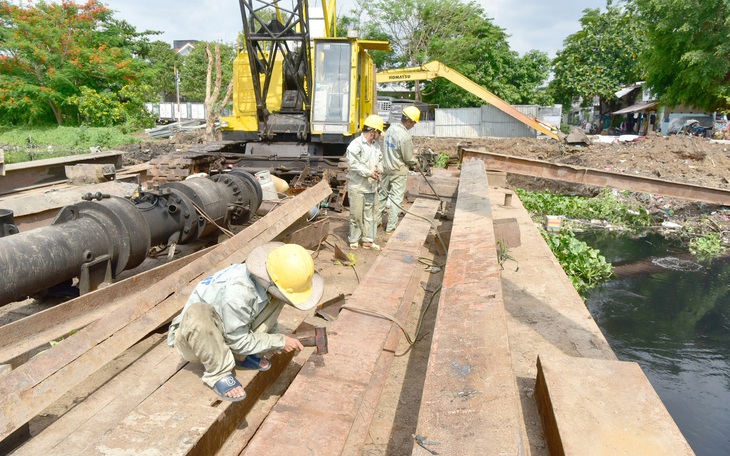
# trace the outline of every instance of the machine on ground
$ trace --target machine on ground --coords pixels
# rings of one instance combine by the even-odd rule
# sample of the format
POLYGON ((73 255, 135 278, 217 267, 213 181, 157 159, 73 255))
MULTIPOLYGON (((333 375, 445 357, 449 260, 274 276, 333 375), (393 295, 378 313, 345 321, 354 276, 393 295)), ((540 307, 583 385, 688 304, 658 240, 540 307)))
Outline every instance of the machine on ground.
POLYGON ((300 170, 305 167, 336 166, 350 141, 360 132, 365 118, 376 111, 377 99, 374 63, 367 50, 391 50, 387 41, 360 40, 355 36, 337 37, 335 0, 322 0, 321 8, 310 8, 307 0, 239 0, 243 22, 243 46, 234 63, 233 114, 221 119, 222 136, 227 150, 245 153, 239 157, 238 165, 247 168, 265 167, 275 173, 300 170))

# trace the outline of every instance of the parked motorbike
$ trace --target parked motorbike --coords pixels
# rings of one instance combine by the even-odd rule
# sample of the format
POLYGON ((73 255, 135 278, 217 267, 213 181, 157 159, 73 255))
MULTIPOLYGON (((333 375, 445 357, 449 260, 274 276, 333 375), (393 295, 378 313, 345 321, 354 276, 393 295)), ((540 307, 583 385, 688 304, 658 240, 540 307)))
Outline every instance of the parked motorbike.
POLYGON ((676 119, 670 124, 667 135, 677 134, 678 135, 687 135, 699 137, 711 137, 713 129, 712 127, 703 127, 697 119, 689 119, 685 120, 676 119))

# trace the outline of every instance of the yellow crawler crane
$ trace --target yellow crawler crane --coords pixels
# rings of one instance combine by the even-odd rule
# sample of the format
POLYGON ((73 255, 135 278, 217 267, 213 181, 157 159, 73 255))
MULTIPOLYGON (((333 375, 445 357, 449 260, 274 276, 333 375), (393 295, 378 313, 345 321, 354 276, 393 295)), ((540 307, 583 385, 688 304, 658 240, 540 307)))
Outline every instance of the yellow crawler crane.
POLYGON ((379 83, 385 83, 426 80, 442 77, 475 95, 521 122, 550 137, 558 140, 562 140, 560 132, 558 128, 539 119, 527 116, 494 94, 475 83, 460 73, 437 61, 432 61, 419 67, 402 69, 395 69, 378 72, 375 79, 379 83))
POLYGON ((234 63, 233 114, 220 120, 223 139, 238 148, 245 146, 245 152, 239 161, 239 166, 294 172, 298 169, 335 166, 353 137, 360 132, 365 118, 376 111, 375 66, 367 50, 391 50, 387 41, 360 40, 355 37, 336 37, 335 0, 322 0, 321 8, 309 8, 308 0, 292 0, 288 8, 285 1, 240 0, 243 23, 243 46, 234 63))

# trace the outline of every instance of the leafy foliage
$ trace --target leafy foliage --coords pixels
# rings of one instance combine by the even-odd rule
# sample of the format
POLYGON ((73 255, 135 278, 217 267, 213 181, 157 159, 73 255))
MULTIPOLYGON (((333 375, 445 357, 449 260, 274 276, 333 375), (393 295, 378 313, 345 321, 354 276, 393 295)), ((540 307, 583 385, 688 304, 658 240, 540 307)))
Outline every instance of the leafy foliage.
POLYGON ((605 189, 596 197, 591 198, 576 196, 570 196, 555 194, 548 192, 529 192, 522 189, 515 189, 525 208, 530 212, 539 215, 563 215, 570 218, 581 219, 597 219, 606 220, 612 223, 637 227, 643 227, 651 225, 652 219, 646 208, 625 203, 618 199, 619 194, 609 189, 605 189))
POLYGON ((444 152, 439 152, 437 157, 436 159, 435 166, 441 168, 447 168, 450 160, 450 157, 448 153, 444 152))
POLYGON ((147 84, 154 86, 158 94, 160 100, 172 101, 176 95, 175 66, 180 64, 182 59, 172 48, 169 44, 161 41, 155 41, 145 45, 138 56, 144 59, 148 66, 148 70, 145 74, 147 84))
MULTIPOLYGON (((192 101, 201 102, 206 99, 206 86, 208 62, 206 55, 206 42, 198 42, 192 52, 185 57, 183 62, 178 68, 180 80, 180 90, 186 101, 192 101)), ((215 43, 214 46, 220 46, 220 53, 222 77, 223 85, 227 85, 232 78, 233 70, 233 61, 236 56, 235 50, 232 46, 215 43)))
POLYGON ((135 83, 144 69, 142 62, 133 58, 130 43, 140 37, 128 23, 114 19, 110 10, 97 0, 90 0, 82 6, 68 0, 50 3, 42 1, 26 5, 16 5, 9 1, 3 0, 0 5, 0 122, 4 124, 77 123, 78 105, 66 101, 71 97, 81 95, 81 86, 99 94, 119 91, 124 87, 135 83))
MULTIPOLYGON (((370 3, 360 2, 361 13, 367 13, 367 19, 358 23, 370 36, 389 40, 394 51, 392 60, 382 61, 381 68, 416 67, 433 60, 437 60, 452 68, 511 103, 543 103, 551 101, 547 94, 537 90, 548 78, 549 62, 546 54, 538 51, 532 51, 521 58, 514 52, 510 50, 504 29, 493 24, 481 5, 474 1, 448 0, 378 0, 370 3)), ((415 85, 416 98, 444 107, 481 106, 484 101, 446 80, 436 79, 415 85)))
POLYGON ((728 249, 723 243, 722 236, 718 233, 714 232, 710 232, 700 236, 691 238, 689 242, 689 249, 692 254, 703 260, 708 260, 724 253, 728 249))
POLYGON ((128 122, 139 128, 150 127, 154 125, 154 118, 144 109, 144 104, 147 94, 152 91, 148 85, 125 85, 120 91, 116 93, 109 91, 99 93, 92 89, 85 86, 80 87, 81 94, 72 96, 67 100, 68 104, 77 106, 82 124, 96 127, 113 126, 128 122))
POLYGON ((631 4, 636 7, 645 26, 645 35, 650 52, 641 53, 641 60, 646 70, 646 82, 659 97, 661 102, 668 106, 689 105, 709 111, 730 109, 730 5, 727 0, 707 0, 690 2, 679 0, 631 0, 631 4))
POLYGON ((579 293, 583 293, 613 276, 613 269, 611 264, 606 262, 605 257, 601 255, 599 251, 590 247, 586 243, 575 238, 574 234, 568 230, 562 230, 557 233, 548 233, 544 230, 540 231, 555 256, 570 279, 574 287, 579 293))
POLYGON ((582 100, 584 106, 588 106, 596 95, 607 104, 616 99, 615 94, 622 86, 643 79, 638 57, 645 49, 643 30, 645 26, 634 13, 631 8, 613 5, 609 0, 606 11, 602 13, 599 9, 585 9, 581 22, 582 28, 564 40, 565 49, 559 51, 553 62, 554 79, 550 82, 550 90, 557 102, 570 106, 574 100, 582 100))

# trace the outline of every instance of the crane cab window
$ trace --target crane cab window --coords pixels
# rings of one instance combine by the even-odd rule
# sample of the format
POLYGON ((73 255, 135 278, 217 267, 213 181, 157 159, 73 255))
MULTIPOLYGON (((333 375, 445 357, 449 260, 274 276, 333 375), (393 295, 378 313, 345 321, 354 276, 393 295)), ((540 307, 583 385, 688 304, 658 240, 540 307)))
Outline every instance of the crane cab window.
POLYGON ((314 72, 314 98, 312 104, 312 122, 324 122, 328 124, 347 124, 349 117, 351 82, 351 43, 347 42, 338 43, 334 42, 316 42, 315 47, 314 72))

